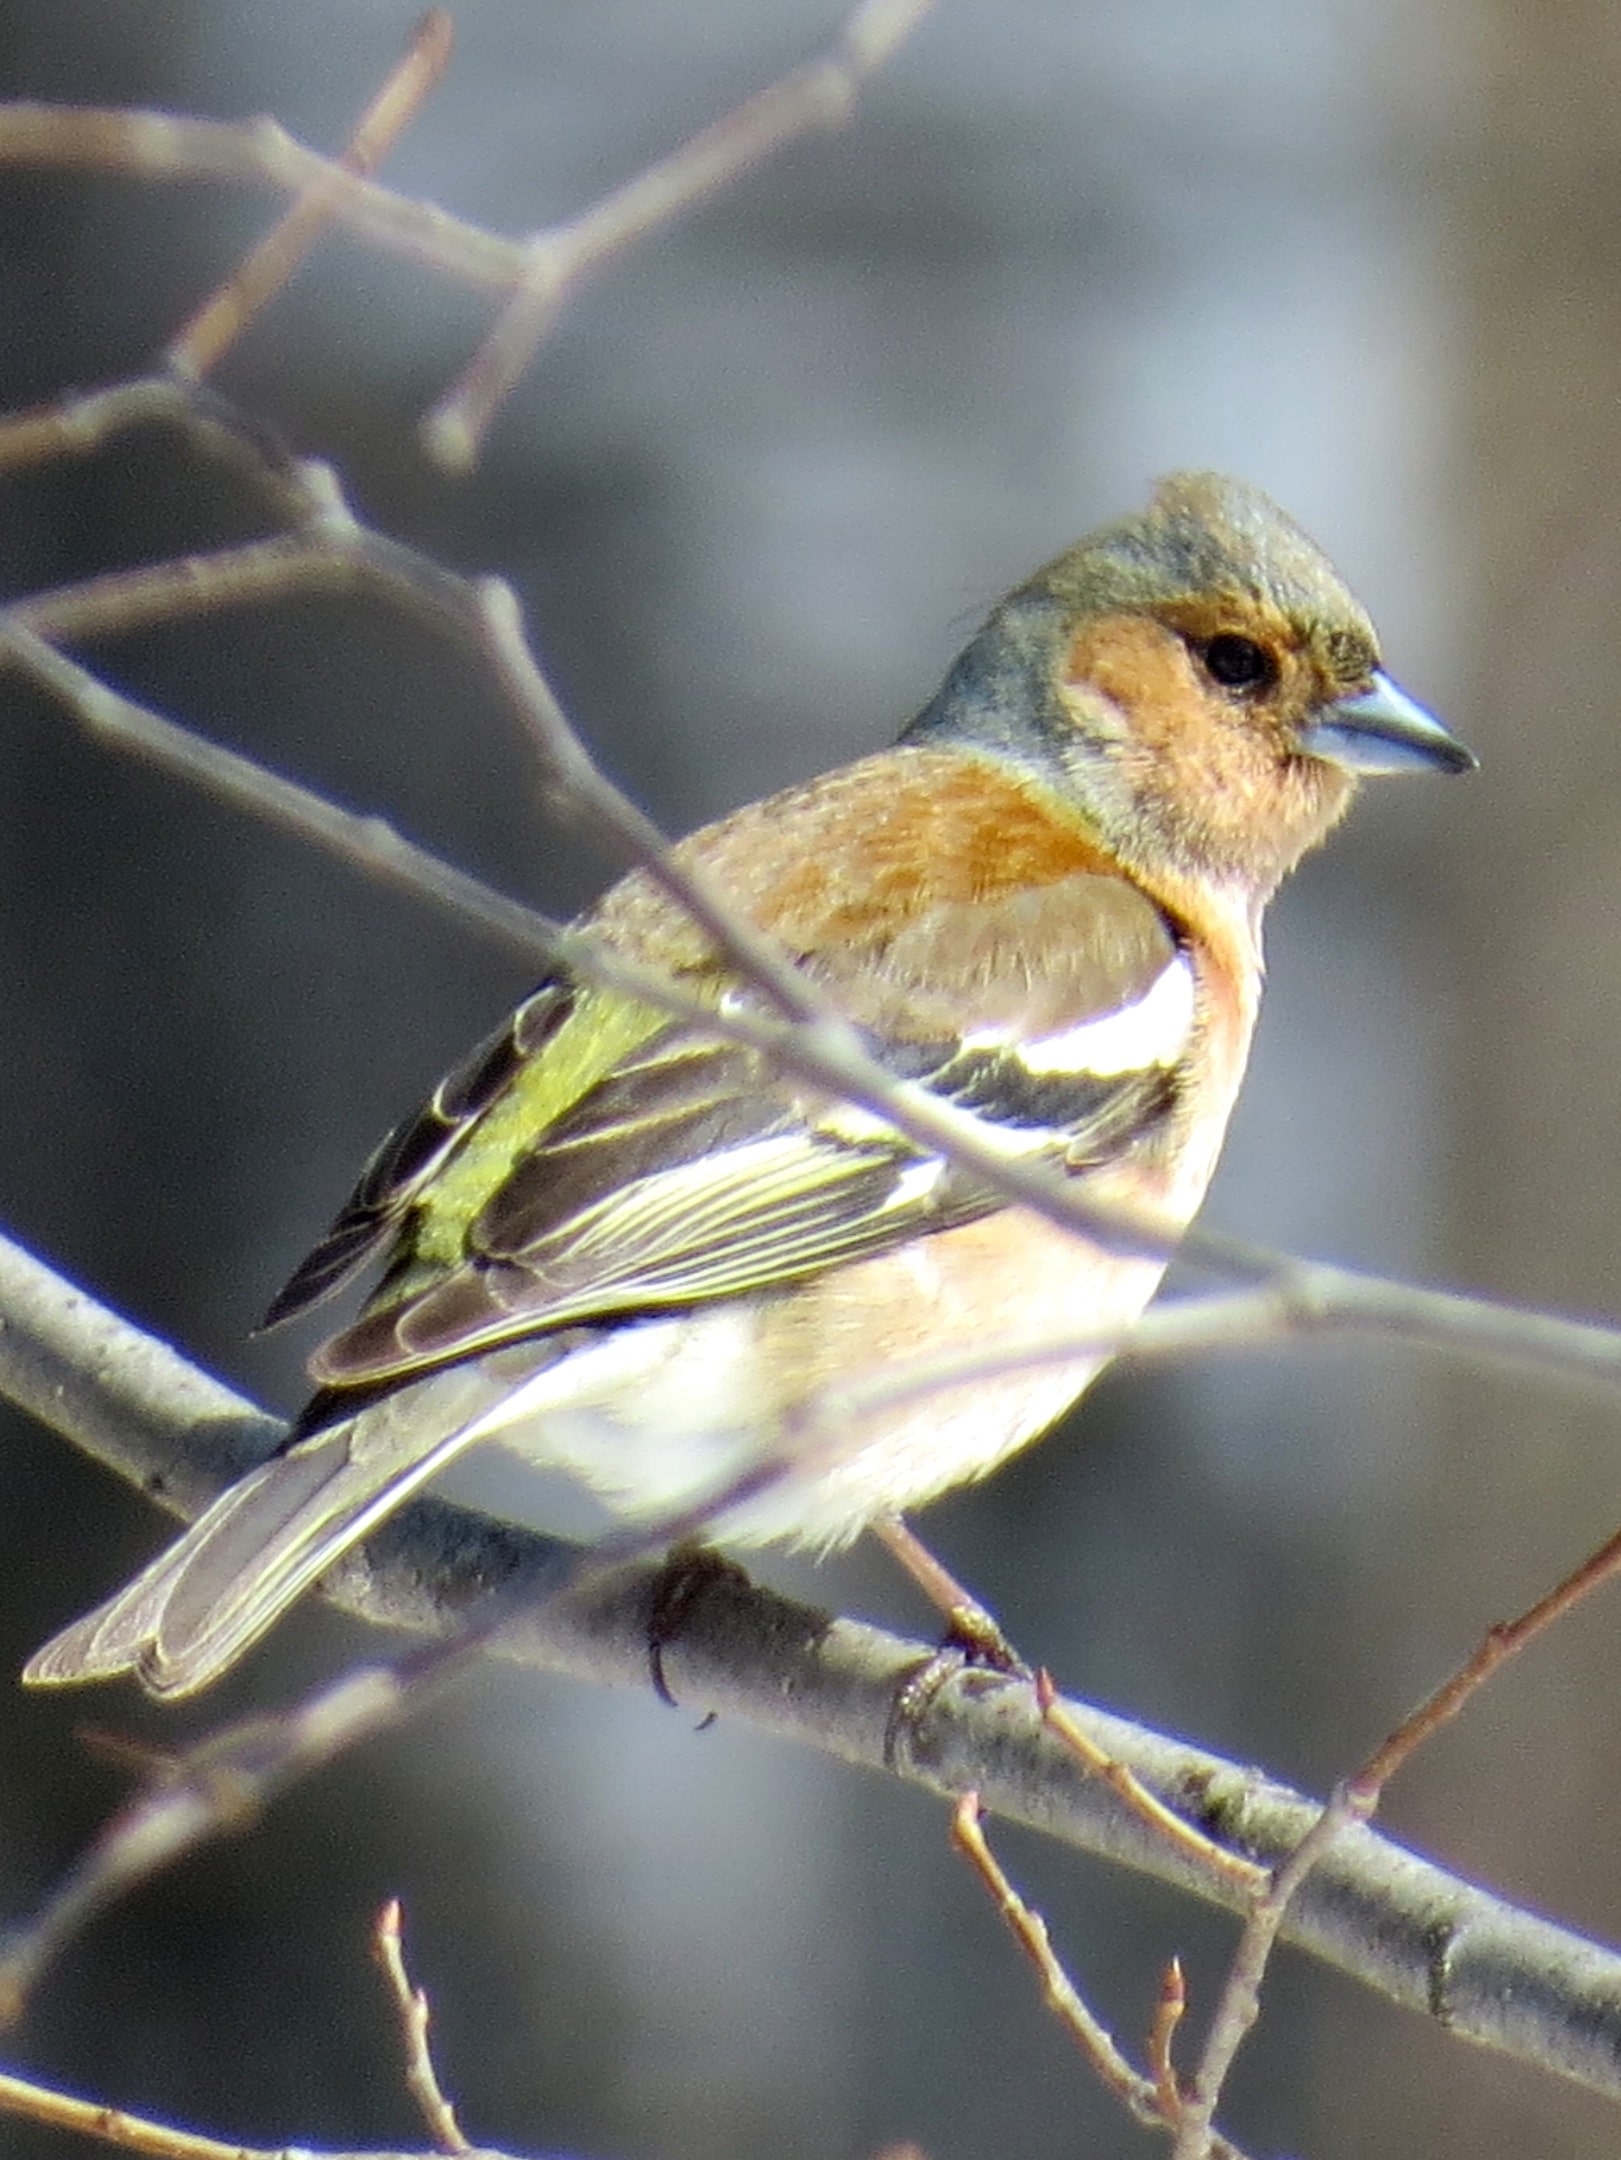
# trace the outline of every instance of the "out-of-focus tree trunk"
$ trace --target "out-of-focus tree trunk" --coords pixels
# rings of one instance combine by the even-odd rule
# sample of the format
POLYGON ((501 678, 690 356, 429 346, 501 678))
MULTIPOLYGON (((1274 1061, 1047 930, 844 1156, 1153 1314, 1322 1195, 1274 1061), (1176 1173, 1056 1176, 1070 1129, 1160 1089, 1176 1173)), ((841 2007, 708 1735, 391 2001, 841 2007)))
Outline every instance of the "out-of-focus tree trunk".
MULTIPOLYGON (((1458 0, 1456 30, 1473 40, 1479 66, 1473 110, 1445 148, 1449 283, 1459 299, 1457 530, 1472 559, 1460 718, 1484 769, 1445 827, 1456 883, 1457 1006, 1438 1020, 1449 1029, 1449 1119, 1454 1149, 1449 1271, 1503 1297, 1583 1312, 1621 1315, 1621 699, 1616 660, 1621 616, 1621 18, 1611 0, 1528 6, 1520 0, 1458 0)), ((1500 1680, 1391 1797, 1398 1823, 1515 1894, 1611 1938, 1621 1924, 1616 1798, 1621 1761, 1621 1600, 1610 1594, 1500 1680)), ((1438 1473, 1430 1548, 1428 1671, 1543 1588, 1621 1520, 1621 1414, 1516 1382, 1476 1376, 1437 1387, 1438 1473)), ((1488 2066, 1473 2088, 1478 2151, 1571 2155, 1613 2150, 1614 2129, 1573 2095, 1566 2104, 1488 2066)), ((1394 2116, 1368 2150, 1411 2149, 1394 2116)))

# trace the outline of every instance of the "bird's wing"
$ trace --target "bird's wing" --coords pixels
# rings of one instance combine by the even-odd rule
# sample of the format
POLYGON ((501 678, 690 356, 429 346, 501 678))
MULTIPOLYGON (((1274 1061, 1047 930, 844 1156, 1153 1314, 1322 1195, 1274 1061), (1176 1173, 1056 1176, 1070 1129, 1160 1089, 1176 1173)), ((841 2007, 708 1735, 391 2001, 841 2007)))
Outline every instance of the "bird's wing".
MULTIPOLYGON (((423 1106, 393 1129, 368 1159, 353 1192, 331 1226, 271 1302, 262 1326, 271 1328, 322 1301, 392 1246, 421 1194, 489 1110, 512 1093, 521 1074, 540 1070, 545 1052, 571 1018, 578 1020, 579 994, 569 982, 557 976, 543 983, 506 1021, 443 1080, 423 1106)), ((544 1125, 547 1110, 541 1105, 536 1120, 544 1125)))
MULTIPOLYGON (((316 1375, 327 1384, 292 1447, 239 1482, 122 1593, 45 1645, 26 1671, 33 1683, 79 1682, 135 1668, 155 1693, 192 1693, 222 1672, 344 1551, 488 1428, 514 1378, 488 1350, 517 1341, 526 1359, 548 1355, 547 1337, 575 1322, 692 1304, 791 1280, 994 1209, 997 1199, 875 1117, 777 1076, 751 1051, 634 1008, 590 1014, 585 993, 552 984, 379 1151, 338 1223, 279 1303, 293 1310, 392 1238, 404 1249, 369 1313, 319 1354, 316 1375), (448 1265, 424 1252, 458 1217, 433 1215, 429 1199, 458 1177, 485 1196, 448 1265)), ((927 1089, 1009 1150, 1045 1155, 1077 1169, 1111 1160, 1163 1133, 1196 1019, 1192 961, 1153 906, 1124 881, 1083 873, 1030 893, 939 904, 864 953, 847 940, 809 962, 846 1004, 902 1087, 927 1089)))
MULTIPOLYGON (((317 1282, 332 1269, 321 1253, 336 1247, 350 1266, 359 1223, 374 1244, 397 1225, 403 1256, 364 1316, 318 1352, 311 1371, 326 1389, 372 1388, 517 1339, 627 1314, 664 1311, 785 1284, 986 1213, 997 1197, 875 1116, 774 1074, 763 1055, 690 1026, 655 1023, 596 1079, 552 1091, 564 1106, 538 1126, 532 1115, 490 1183, 491 1138, 527 1068, 518 1060, 472 1116, 467 1192, 483 1192, 475 1213, 456 1212, 458 1252, 435 1248, 436 1227, 462 1163, 444 1136, 458 1107, 481 1093, 465 1084, 441 1090, 430 1113, 389 1145, 327 1242, 294 1281, 317 1282), (440 1173, 430 1197, 423 1162, 440 1173)), ((838 996, 896 1081, 956 1107, 974 1131, 1013 1155, 1045 1155, 1077 1169, 1114 1158, 1164 1121, 1196 1020, 1193 964, 1154 905, 1123 879, 1084 873, 1011 896, 936 905, 873 950, 845 942, 807 962, 838 996)), ((542 1067, 568 1039, 554 1012, 537 1057, 542 1067)), ((493 1072, 511 1055, 498 1048, 485 1061, 493 1072)))

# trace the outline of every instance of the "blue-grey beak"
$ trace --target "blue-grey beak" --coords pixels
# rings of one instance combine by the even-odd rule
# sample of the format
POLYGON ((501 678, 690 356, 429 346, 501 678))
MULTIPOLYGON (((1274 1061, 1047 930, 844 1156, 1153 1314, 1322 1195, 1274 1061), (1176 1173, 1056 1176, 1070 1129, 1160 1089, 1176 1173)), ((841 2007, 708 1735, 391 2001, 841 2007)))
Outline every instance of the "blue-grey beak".
POLYGON ((1306 753, 1357 772, 1385 774, 1420 770, 1459 773, 1476 769, 1478 761, 1445 727, 1381 670, 1375 670, 1369 689, 1337 699, 1321 708, 1315 720, 1300 733, 1298 748, 1306 753))

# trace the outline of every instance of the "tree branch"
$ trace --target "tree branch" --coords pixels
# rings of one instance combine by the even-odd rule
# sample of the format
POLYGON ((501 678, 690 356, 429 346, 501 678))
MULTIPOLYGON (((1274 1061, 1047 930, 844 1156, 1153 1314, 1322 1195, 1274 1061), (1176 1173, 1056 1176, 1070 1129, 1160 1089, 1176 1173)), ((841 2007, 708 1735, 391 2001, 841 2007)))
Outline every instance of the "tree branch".
MULTIPOLYGON (((523 237, 510 238, 388 189, 366 175, 367 152, 333 160, 303 146, 272 119, 218 121, 153 111, 62 106, 35 101, 0 102, 0 165, 126 172, 149 179, 232 179, 265 184, 295 197, 293 247, 302 227, 337 222, 378 248, 408 256, 462 282, 507 292, 511 299, 462 376, 422 423, 423 442, 439 463, 456 470, 470 466, 489 423, 578 289, 620 255, 806 134, 846 123, 861 89, 926 17, 935 0, 859 0, 826 53, 790 71, 584 211, 523 237)), ((201 348, 204 360, 212 356, 212 337, 201 348)))
MULTIPOLYGON (((665 1656, 673 1688, 685 1701, 954 1798, 975 1789, 991 1811, 1224 1904, 1242 1897, 1146 1826, 1047 1729, 1031 1688, 989 1673, 966 1670, 935 1693, 887 1765, 886 1744, 895 1692, 928 1647, 811 1610, 740 1582, 720 1582, 665 1656)), ((1621 2099, 1621 1957, 1504 1903, 1362 1827, 1343 1829, 1293 1903, 1284 1933, 1298 1946, 1461 2035, 1621 2099)), ((279 1424, 14 1246, 0 1239, 0 1391, 178 1515, 193 1514, 280 1436, 279 1424)), ((461 1630, 471 1605, 495 1592, 509 1608, 528 1585, 543 1593, 557 1577, 558 1543, 431 1498, 414 1501, 326 1579, 333 1603, 376 1624, 446 1640, 461 1630)), ((1100 1747, 1206 1832, 1268 1867, 1282 1863, 1321 1815, 1319 1804, 1215 1756, 1083 1705, 1072 1705, 1100 1747)), ((489 1647, 505 1660, 598 1682, 645 1687, 648 1596, 654 1570, 640 1566, 589 1584, 556 1605, 539 1596, 489 1647)))
MULTIPOLYGON (((119 2148, 148 2156, 148 2160, 427 2160, 427 2156, 375 2149, 346 2153, 327 2148, 317 2150, 302 2144, 268 2148, 250 2146, 235 2140, 220 2140, 97 2102, 87 2101, 28 2079, 0 2071, 0 2112, 56 2129, 78 2133, 119 2148)), ((485 2147, 461 2147, 466 2160, 511 2160, 508 2155, 485 2147)))

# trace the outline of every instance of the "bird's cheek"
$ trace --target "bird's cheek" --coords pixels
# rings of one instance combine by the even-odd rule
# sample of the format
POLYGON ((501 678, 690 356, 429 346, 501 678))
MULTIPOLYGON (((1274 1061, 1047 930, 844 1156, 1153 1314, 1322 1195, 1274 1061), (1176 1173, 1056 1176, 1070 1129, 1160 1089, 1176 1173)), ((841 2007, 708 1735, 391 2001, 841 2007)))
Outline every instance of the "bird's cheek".
POLYGON ((1317 758, 1299 755, 1290 760, 1289 792, 1298 808, 1296 821, 1306 830, 1302 848, 1314 845, 1340 821, 1356 794, 1358 782, 1354 773, 1317 758))

